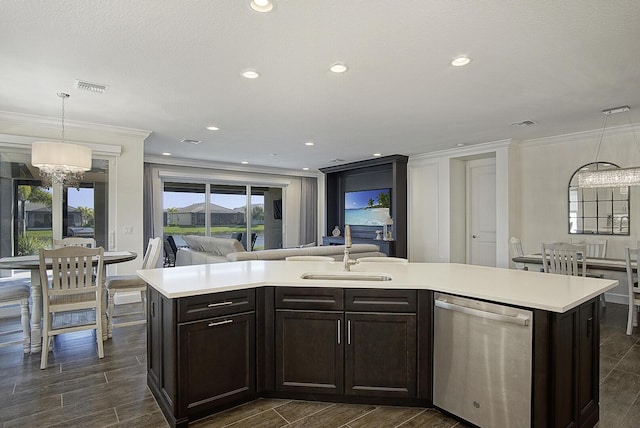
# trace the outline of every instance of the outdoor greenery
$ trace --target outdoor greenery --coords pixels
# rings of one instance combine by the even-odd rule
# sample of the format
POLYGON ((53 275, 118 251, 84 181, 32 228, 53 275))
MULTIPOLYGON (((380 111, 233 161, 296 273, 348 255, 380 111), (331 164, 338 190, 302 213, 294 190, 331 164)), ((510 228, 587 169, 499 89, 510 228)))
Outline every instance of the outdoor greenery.
POLYGON ((20 234, 18 241, 18 256, 37 254, 40 248, 51 248, 51 239, 50 234, 46 237, 37 236, 29 234, 20 234))
POLYGON ((390 194, 381 192, 377 196, 377 203, 378 204, 374 205, 374 201, 371 197, 368 201, 368 208, 389 208, 390 206, 390 200, 389 195, 390 194))

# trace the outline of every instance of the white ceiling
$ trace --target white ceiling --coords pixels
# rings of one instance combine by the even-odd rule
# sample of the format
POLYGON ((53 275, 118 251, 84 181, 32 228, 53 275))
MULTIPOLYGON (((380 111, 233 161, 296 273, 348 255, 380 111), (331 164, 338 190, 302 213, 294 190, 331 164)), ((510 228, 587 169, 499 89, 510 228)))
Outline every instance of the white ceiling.
POLYGON ((334 158, 352 161, 370 158, 372 153, 409 155, 511 138, 522 140, 602 128, 602 109, 629 104, 632 123, 640 122, 640 5, 638 0, 368 0, 276 0, 273 12, 260 15, 249 8, 249 0, 74 0, 0 0, 0 110, 55 118, 60 116, 59 91, 72 94, 66 103, 66 119, 153 131, 144 148, 149 156, 171 151, 177 157, 288 168, 331 166, 334 158), (73 87, 75 78, 109 85, 105 95, 79 91, 73 87), (450 60, 464 53, 474 59, 467 67, 451 67, 450 60), (327 67, 340 60, 351 68, 344 74, 333 74, 327 67), (258 70, 262 76, 252 81, 239 74, 249 67, 258 70), (518 128, 510 123, 532 119, 538 125, 518 128), (204 141, 198 146, 178 142, 186 138, 204 141), (208 125, 220 126, 220 131, 206 131, 208 125), (317 144, 311 148, 303 144, 311 139, 317 144))

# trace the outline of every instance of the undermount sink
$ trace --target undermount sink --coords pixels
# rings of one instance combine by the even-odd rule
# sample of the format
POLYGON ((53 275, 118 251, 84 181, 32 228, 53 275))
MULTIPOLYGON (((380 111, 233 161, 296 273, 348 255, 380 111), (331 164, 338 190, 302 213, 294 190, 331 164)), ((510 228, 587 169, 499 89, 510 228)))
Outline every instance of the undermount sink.
POLYGON ((388 274, 380 273, 356 272, 342 271, 344 272, 310 272, 302 274, 301 278, 308 280, 334 280, 365 281, 391 281, 392 277, 388 274))

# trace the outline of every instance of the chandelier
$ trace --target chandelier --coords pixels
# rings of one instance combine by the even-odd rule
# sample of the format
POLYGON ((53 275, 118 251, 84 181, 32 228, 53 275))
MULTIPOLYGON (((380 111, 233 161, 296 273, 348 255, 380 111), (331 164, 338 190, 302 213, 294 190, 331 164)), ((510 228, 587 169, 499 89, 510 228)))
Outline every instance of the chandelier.
MULTIPOLYGON (((630 167, 628 168, 618 168, 602 170, 582 171, 577 174, 578 187, 585 188, 619 187, 623 187, 640 185, 640 167, 630 167)), ((603 127, 596 149, 595 161, 593 161, 598 169, 598 155, 606 127, 608 117, 612 114, 623 112, 629 112, 630 108, 626 106, 603 110, 605 117, 603 127)), ((640 150, 635 132, 632 131, 636 147, 640 150)))
POLYGON ((63 93, 56 94, 62 99, 62 125, 61 142, 41 141, 32 143, 31 164, 40 169, 40 176, 42 177, 44 186, 49 188, 52 183, 70 186, 77 187, 85 172, 90 170, 92 165, 92 152, 91 148, 75 144, 65 143, 64 112, 64 107, 65 99, 69 97, 69 94, 63 93))

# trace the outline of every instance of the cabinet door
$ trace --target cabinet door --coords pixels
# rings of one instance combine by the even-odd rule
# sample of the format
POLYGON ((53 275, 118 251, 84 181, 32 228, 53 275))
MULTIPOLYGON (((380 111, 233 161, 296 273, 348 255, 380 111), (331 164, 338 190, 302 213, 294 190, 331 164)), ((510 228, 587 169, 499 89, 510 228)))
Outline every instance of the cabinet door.
POLYGON ((255 375, 255 312, 250 312, 178 325, 179 335, 180 404, 181 416, 191 415, 211 408, 224 405, 254 395, 256 386, 255 375))
POLYGON ((416 314, 356 313, 346 312, 345 393, 349 395, 360 395, 386 397, 416 397, 416 367, 417 363, 416 340, 416 314))
POLYGON ((333 394, 339 394, 343 392, 343 346, 342 332, 344 324, 342 312, 277 310, 276 317, 276 389, 280 391, 291 391, 333 394))

